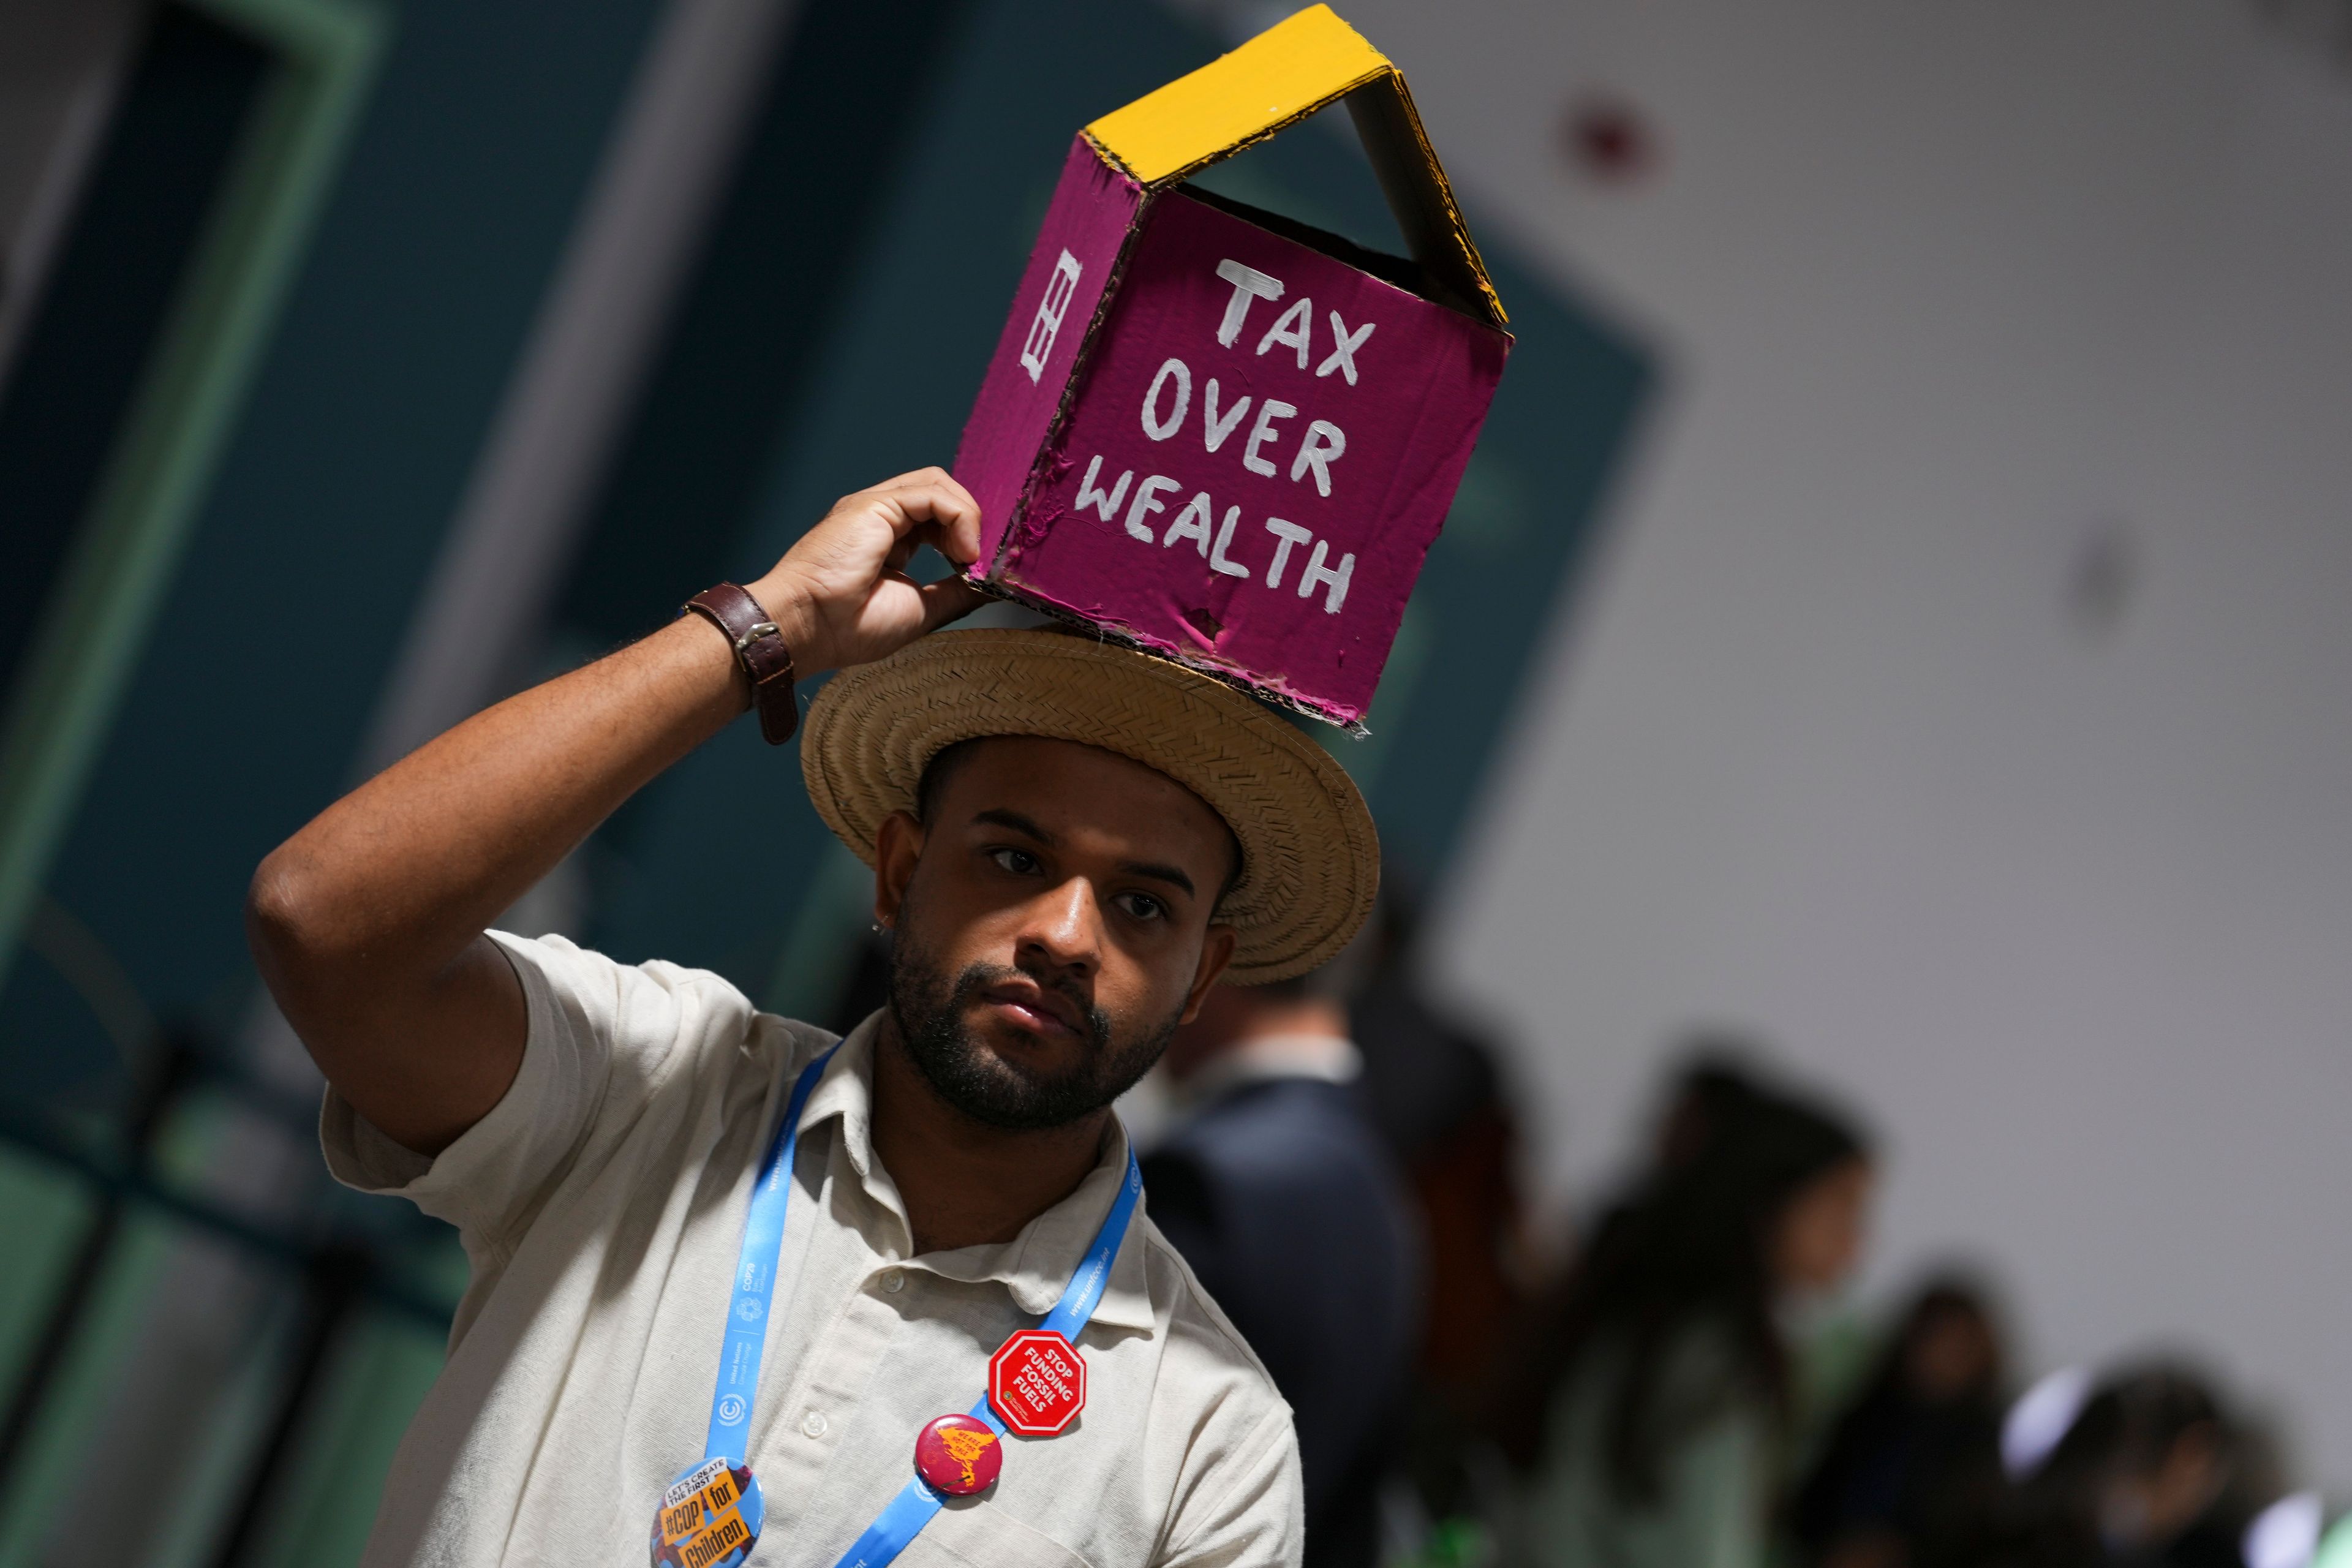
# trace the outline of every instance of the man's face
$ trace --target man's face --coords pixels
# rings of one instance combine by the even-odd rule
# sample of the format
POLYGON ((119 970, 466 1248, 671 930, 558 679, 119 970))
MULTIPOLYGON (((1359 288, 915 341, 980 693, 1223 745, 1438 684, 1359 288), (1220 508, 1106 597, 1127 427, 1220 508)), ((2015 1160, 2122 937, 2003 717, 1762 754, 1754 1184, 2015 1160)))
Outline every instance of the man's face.
POLYGON ((1235 868, 1236 847, 1222 820, 1197 796, 1164 775, 1119 755, 1077 743, 1026 737, 996 737, 971 743, 939 784, 925 823, 901 813, 886 821, 878 837, 877 914, 896 931, 891 1009, 898 1032, 925 1077, 953 1105, 990 1125, 1025 1130, 1062 1125, 1107 1105, 1150 1068, 1178 1024, 1191 1016, 1232 955, 1234 932, 1211 921, 1215 900, 1235 868))

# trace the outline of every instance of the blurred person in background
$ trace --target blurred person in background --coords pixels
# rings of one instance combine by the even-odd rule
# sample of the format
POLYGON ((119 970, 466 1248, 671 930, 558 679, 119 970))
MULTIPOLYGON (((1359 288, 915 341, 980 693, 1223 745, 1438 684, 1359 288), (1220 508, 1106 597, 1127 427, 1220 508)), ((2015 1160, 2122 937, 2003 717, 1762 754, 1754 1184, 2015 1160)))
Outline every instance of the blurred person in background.
POLYGON ((1360 943, 1366 980, 1349 1003, 1353 1037, 1364 1060, 1361 1101, 1405 1173, 1427 1257, 1411 1395, 1402 1427, 1402 1481, 1384 1497, 1393 1550, 1450 1560, 1479 1551, 1486 1524, 1508 1499, 1508 1474, 1481 1427, 1484 1405, 1512 1324, 1528 1311, 1529 1268, 1519 1122, 1496 1045, 1486 1032, 1427 994, 1416 959, 1420 924, 1409 874, 1388 867, 1371 931, 1360 943))
POLYGON ((1728 1033, 1702 1032, 1692 1037, 1684 1047, 1685 1064, 1675 1077, 1657 1121, 1654 1138, 1655 1157, 1661 1170, 1685 1168, 1703 1152, 1718 1131, 1737 1124, 1738 1116, 1756 1100, 1757 1090, 1748 1063, 1756 1050, 1748 1041, 1728 1033))
POLYGON ((1396 1162, 1365 1114, 1359 1090, 1361 1065, 1333 967, 1290 982, 1213 989, 1193 1022, 1178 1029, 1163 1059, 1179 1112, 1167 1139, 1141 1163, 1152 1217, 1262 1360, 1294 1412, 1304 1468, 1307 1564, 1370 1568, 1378 1556, 1379 1490, 1391 1461, 1415 1344, 1423 1283, 1417 1227, 1396 1162))
POLYGON ((1965 1279, 1944 1277, 1924 1286, 1902 1317, 1863 1394, 1839 1422, 1792 1510, 1793 1528, 1809 1558, 1827 1568, 1954 1568, 1985 1560, 2007 1521, 2007 1488, 1999 1449, 2004 1403, 2004 1354, 1995 1319, 1983 1292, 1965 1279))
POLYGON ((2244 1472, 2239 1431, 2207 1381, 2177 1364, 2151 1363, 2125 1370, 2103 1379, 2028 1487, 2032 1521, 2023 1560, 2033 1568, 2240 1568, 2244 1529, 2254 1511, 2240 1481, 2244 1472))
MULTIPOLYGON (((1508 1344, 1496 1358, 1480 1403, 1479 1418, 1510 1462, 1523 1470, 1533 1467, 1546 1438, 1549 1397, 1576 1346, 1562 1338, 1558 1326, 1576 1310, 1575 1300, 1584 1287, 1582 1262, 1590 1258, 1613 1256, 1626 1227, 1639 1220, 1646 1189, 1696 1162, 1720 1132, 1738 1127, 1741 1115, 1759 1099, 1750 1064, 1760 1053, 1755 1042, 1737 1034, 1706 1029, 1688 1036, 1679 1052, 1683 1065, 1670 1075, 1654 1118, 1650 1147, 1654 1171, 1648 1183, 1627 1191, 1603 1209, 1586 1234, 1575 1239, 1558 1271, 1538 1299, 1524 1304, 1512 1325, 1508 1344)), ((1837 1404, 1833 1398, 1819 1402, 1824 1407, 1837 1404)))
POLYGON ((1832 1110, 1752 1083, 1714 1103, 1721 1108, 1684 1159, 1661 1162, 1596 1237, 1547 1329, 1551 1354, 1526 1380, 1544 1408, 1543 1437, 1518 1523, 1528 1561, 1568 1568, 1747 1568, 1765 1563, 1797 1443, 1796 1416, 1807 1381, 1789 1322, 1843 1285, 1858 1259, 1874 1174, 1863 1134, 1832 1110))

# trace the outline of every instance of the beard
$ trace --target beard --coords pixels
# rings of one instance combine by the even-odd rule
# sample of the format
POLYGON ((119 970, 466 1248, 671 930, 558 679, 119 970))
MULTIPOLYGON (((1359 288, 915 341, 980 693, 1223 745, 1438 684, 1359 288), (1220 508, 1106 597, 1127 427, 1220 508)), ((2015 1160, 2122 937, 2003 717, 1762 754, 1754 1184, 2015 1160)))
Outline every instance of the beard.
POLYGON ((924 1079, 949 1104, 984 1124, 1010 1131, 1041 1131, 1063 1126, 1106 1108, 1139 1080, 1160 1057, 1181 1019, 1181 1005, 1165 1019, 1127 1030, 1070 987, 1023 970, 982 963, 971 964, 951 978, 902 930, 893 950, 888 1006, 901 1040, 924 1079), (1060 1073, 1039 1072, 989 1047, 964 1023, 971 1001, 982 990, 1017 977, 1061 994, 1079 1006, 1080 1058, 1076 1066, 1060 1073))

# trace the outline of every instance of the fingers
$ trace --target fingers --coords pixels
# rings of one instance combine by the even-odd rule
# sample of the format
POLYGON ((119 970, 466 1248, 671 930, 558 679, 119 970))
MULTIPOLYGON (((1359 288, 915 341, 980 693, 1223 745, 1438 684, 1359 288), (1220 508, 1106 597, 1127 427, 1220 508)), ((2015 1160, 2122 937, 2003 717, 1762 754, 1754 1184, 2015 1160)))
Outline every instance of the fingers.
POLYGON ((977 560, 980 547, 981 510, 969 491, 943 469, 934 467, 895 477, 868 492, 883 501, 894 531, 903 543, 911 532, 919 542, 929 543, 959 568, 977 560))
POLYGON ((922 602, 925 633, 968 615, 988 601, 990 596, 957 574, 923 585, 917 590, 922 602))

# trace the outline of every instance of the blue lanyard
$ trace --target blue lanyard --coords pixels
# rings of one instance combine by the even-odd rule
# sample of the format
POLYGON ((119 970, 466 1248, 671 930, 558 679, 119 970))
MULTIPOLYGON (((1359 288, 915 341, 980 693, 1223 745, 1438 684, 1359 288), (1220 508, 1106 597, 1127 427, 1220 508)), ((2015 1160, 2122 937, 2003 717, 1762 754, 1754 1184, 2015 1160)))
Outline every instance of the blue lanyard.
MULTIPOLYGON (((1143 1186, 1131 1146, 1126 1178, 1094 1241, 1055 1307, 1039 1325, 1074 1342, 1097 1308, 1143 1186)), ((837 1563, 836 1568, 882 1568, 895 1559, 941 1508, 945 1496, 915 1475, 837 1563)), ((1007 1432, 984 1393, 969 1413, 988 1425, 1003 1441, 1007 1432)))
MULTIPOLYGON (((728 1316, 706 1445, 705 1458, 726 1458, 731 1464, 749 1466, 748 1427, 758 1386, 802 1114, 819 1079, 839 1047, 835 1045, 804 1068, 792 1091, 782 1121, 775 1131, 750 1206, 728 1316)), ((1125 1180, 1093 1242, 1059 1300, 1039 1325, 1074 1342, 1097 1307, 1142 1190, 1139 1170, 1131 1148, 1125 1180)), ((941 1508, 945 1495, 915 1475, 839 1561, 836 1568, 882 1568, 894 1560, 941 1508)), ((1007 1432, 984 1394, 970 1412, 1003 1438, 1007 1432)))
POLYGON ((805 1068, 793 1086, 782 1121, 776 1130, 750 1205, 725 1329, 719 1368, 706 1440, 705 1459, 724 1457, 735 1465, 749 1466, 748 1427, 756 1396, 766 1337, 766 1320, 772 1300, 802 1114, 812 1091, 839 1047, 838 1042, 805 1068))

